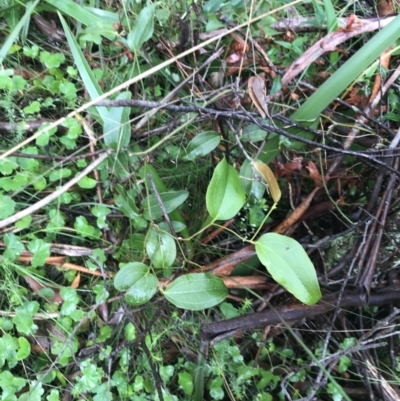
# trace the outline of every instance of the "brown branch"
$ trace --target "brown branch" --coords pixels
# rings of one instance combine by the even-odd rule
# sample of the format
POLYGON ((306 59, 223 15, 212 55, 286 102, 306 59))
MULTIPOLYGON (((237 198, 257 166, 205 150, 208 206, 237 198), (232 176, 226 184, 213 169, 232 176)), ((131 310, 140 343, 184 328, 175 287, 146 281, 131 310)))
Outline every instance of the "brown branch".
MULTIPOLYGON (((326 295, 315 305, 311 306, 300 304, 291 305, 260 313, 254 313, 244 316, 217 322, 203 324, 200 333, 200 339, 204 341, 209 341, 218 336, 232 331, 252 329, 279 324, 282 320, 286 321, 298 321, 305 318, 311 318, 317 315, 324 314, 334 309, 338 306, 342 308, 357 307, 366 306, 358 292, 345 292, 341 300, 340 305, 336 305, 338 297, 338 293, 326 295)), ((374 306, 384 305, 388 303, 398 301, 400 297, 400 292, 395 291, 371 295, 369 299, 369 305, 374 306)))

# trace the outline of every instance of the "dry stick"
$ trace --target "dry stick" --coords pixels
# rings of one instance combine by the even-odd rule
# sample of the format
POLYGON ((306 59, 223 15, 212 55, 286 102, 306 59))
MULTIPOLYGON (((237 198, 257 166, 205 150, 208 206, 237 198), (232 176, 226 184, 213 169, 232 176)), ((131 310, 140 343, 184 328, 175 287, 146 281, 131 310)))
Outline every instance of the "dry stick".
POLYGON ((355 36, 381 29, 391 22, 389 19, 374 21, 373 22, 366 20, 357 19, 355 23, 351 26, 351 30, 347 31, 345 30, 332 32, 324 37, 313 45, 289 66, 285 72, 284 76, 282 78, 282 86, 285 87, 298 75, 304 71, 307 66, 327 52, 332 51, 339 45, 345 41, 355 36))
MULTIPOLYGON (((217 322, 203 324, 200 331, 200 339, 204 341, 211 340, 216 336, 236 330, 245 330, 259 328, 269 325, 275 325, 281 323, 281 319, 288 321, 298 321, 305 318, 309 318, 326 313, 338 307, 344 308, 364 306, 364 302, 360 297, 358 292, 344 292, 339 305, 337 305, 339 293, 334 293, 323 296, 321 300, 316 304, 312 306, 308 306, 300 304, 282 307, 274 311, 270 310, 262 313, 254 313, 239 317, 217 322)), ((369 302, 370 306, 378 306, 399 300, 399 291, 392 291, 390 292, 382 293, 371 295, 369 302)))
POLYGON ((100 101, 118 92, 147 77, 152 75, 182 58, 197 51, 202 48, 217 41, 227 35, 251 24, 261 20, 266 17, 284 9, 289 8, 296 4, 300 3, 304 0, 295 0, 290 3, 284 5, 266 13, 249 20, 244 23, 222 33, 221 34, 187 50, 176 56, 163 62, 147 71, 142 73, 119 85, 107 92, 92 100, 73 111, 66 116, 59 119, 48 126, 40 130, 33 135, 12 148, 0 156, 0 160, 5 158, 24 146, 28 144, 44 133, 61 124, 68 118, 73 117, 82 112, 90 107, 94 106, 100 101))
MULTIPOLYGON (((396 177, 392 175, 390 178, 380 205, 379 211, 382 210, 380 217, 380 224, 377 235, 374 238, 374 244, 369 254, 367 266, 361 270, 362 274, 360 280, 357 280, 357 284, 362 288, 366 290, 368 295, 369 294, 376 263, 386 221, 393 194, 394 186, 396 182, 396 177)), ((398 133, 389 146, 392 149, 396 147, 400 141, 400 128, 398 133)), ((399 158, 396 158, 394 168, 399 168, 399 158)))
POLYGON ((93 162, 83 170, 76 176, 60 188, 44 198, 27 208, 5 219, 0 221, 0 229, 12 224, 21 219, 31 214, 40 209, 59 197, 75 184, 81 179, 87 175, 99 165, 108 157, 110 152, 106 152, 93 162))
MULTIPOLYGON (((368 236, 368 223, 367 223, 362 242, 353 258, 348 271, 345 278, 343 282, 336 301, 336 307, 327 332, 324 343, 322 354, 322 358, 324 358, 327 352, 330 339, 332 334, 333 326, 339 314, 340 310, 340 305, 344 295, 344 291, 351 276, 351 273, 354 267, 358 257, 362 250, 363 246, 365 246, 366 240, 368 236)), ((318 389, 318 384, 321 380, 324 374, 324 372, 321 368, 311 391, 311 395, 314 391, 314 395, 318 389)))

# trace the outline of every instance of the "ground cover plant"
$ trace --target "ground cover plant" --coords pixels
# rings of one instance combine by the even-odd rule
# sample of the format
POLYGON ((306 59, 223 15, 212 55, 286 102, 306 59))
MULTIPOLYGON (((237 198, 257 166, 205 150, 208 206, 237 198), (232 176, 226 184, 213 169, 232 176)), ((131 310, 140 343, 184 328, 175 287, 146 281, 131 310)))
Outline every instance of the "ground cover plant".
POLYGON ((0 4, 0 227, 1 233, 0 384, 2 401, 25 400, 314 400, 397 399, 399 390, 398 322, 399 164, 399 58, 400 17, 393 2, 341 1, 227 1, 171 2, 39 0, 24 2, 9 0, 0 4))

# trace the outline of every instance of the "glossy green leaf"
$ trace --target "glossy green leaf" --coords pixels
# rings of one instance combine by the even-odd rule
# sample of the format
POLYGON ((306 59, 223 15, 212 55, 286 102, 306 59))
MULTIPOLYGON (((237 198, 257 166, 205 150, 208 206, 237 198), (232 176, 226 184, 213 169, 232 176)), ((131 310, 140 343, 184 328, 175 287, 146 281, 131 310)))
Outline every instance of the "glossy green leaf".
POLYGON ((180 276, 170 284, 165 291, 164 294, 168 301, 180 308, 191 310, 200 310, 212 307, 222 302, 228 296, 228 291, 223 281, 219 278, 215 276, 203 273, 194 273, 180 276))
POLYGON ((141 278, 148 273, 149 269, 147 266, 142 263, 138 262, 133 262, 127 264, 118 271, 114 278, 114 285, 117 290, 121 291, 125 291, 132 286, 141 278))
POLYGON ((218 146, 220 142, 220 138, 217 132, 213 131, 209 131, 198 134, 194 137, 189 143, 186 149, 186 154, 183 158, 186 160, 193 160, 199 157, 203 157, 211 152, 218 146))
MULTIPOLYGON (((179 207, 187 198, 189 194, 188 191, 183 190, 179 191, 173 191, 159 194, 163 205, 164 205, 166 212, 169 213, 173 211, 179 207)), ((145 218, 148 220, 154 220, 158 219, 163 216, 163 214, 155 195, 151 194, 142 201, 142 205, 144 209, 143 216, 145 218)))
MULTIPOLYGON (((108 113, 104 118, 104 128, 103 126, 104 141, 106 145, 114 149, 118 149, 122 147, 125 147, 129 144, 131 136, 131 126, 129 122, 129 118, 131 107, 112 107, 108 113)), ((116 100, 126 100, 131 99, 131 92, 122 92, 117 96, 116 100)))
POLYGON ((140 305, 146 303, 153 297, 158 287, 158 280, 154 275, 149 273, 149 268, 144 264, 137 262, 133 262, 126 265, 118 272, 114 278, 114 285, 117 290, 122 291, 126 291, 125 298, 128 303, 132 305, 140 305))
POLYGON ((238 172, 231 166, 227 162, 225 158, 217 165, 212 178, 207 190, 206 199, 207 210, 212 218, 218 220, 227 220, 235 216, 242 207, 245 201, 245 195, 238 172))
POLYGON ((156 277, 152 274, 147 273, 147 274, 138 280, 133 286, 129 288, 125 295, 125 299, 129 304, 134 306, 141 305, 146 303, 153 297, 157 290, 158 286, 158 281, 156 277))
POLYGON ((176 257, 176 245, 175 241, 171 235, 163 231, 158 230, 154 228, 151 228, 147 239, 146 246, 146 250, 149 257, 151 261, 153 266, 157 268, 167 268, 172 266, 175 261, 176 257))
POLYGON ((143 8, 136 19, 135 24, 133 28, 128 35, 127 41, 128 45, 133 52, 138 52, 143 44, 152 37, 154 29, 154 5, 150 5, 143 8))
POLYGON ((273 278, 278 283, 302 302, 308 305, 313 305, 321 298, 321 294, 315 269, 307 254, 301 245, 293 239, 276 233, 266 233, 255 244, 256 253, 262 263, 267 269, 273 278))

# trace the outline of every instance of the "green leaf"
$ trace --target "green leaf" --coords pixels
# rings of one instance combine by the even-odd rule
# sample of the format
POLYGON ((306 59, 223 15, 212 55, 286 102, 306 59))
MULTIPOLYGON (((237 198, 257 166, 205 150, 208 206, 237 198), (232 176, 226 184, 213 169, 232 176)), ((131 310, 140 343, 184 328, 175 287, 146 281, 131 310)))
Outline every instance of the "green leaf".
MULTIPOLYGON (((27 4, 25 9, 25 13, 17 24, 11 31, 10 35, 6 39, 2 38, 2 42, 3 44, 0 50, 0 65, 2 65, 5 58, 9 52, 12 46, 17 39, 20 32, 23 28, 27 24, 32 13, 40 1, 41 0, 35 0, 34 2, 27 4)), ((5 11, 3 4, 3 11, 5 11)))
POLYGON ((134 306, 141 305, 146 303, 153 297, 157 290, 158 286, 158 281, 156 277, 152 274, 147 273, 147 274, 137 281, 133 286, 129 288, 125 295, 125 299, 127 303, 134 306))
POLYGON ((87 219, 83 216, 78 216, 75 221, 74 226, 77 232, 78 233, 84 237, 87 237, 96 236, 96 232, 95 228, 88 223, 87 219))
POLYGON ((227 220, 235 216, 242 207, 245 202, 245 196, 239 176, 238 172, 231 166, 227 162, 225 158, 217 165, 212 178, 207 190, 206 197, 207 210, 212 218, 216 220, 227 220))
POLYGON ((6 233, 4 236, 4 242, 6 245, 6 249, 3 255, 3 258, 8 260, 11 261, 15 260, 25 249, 24 245, 23 244, 17 236, 13 233, 6 233))
POLYGON ((178 375, 178 382, 183 391, 187 396, 191 396, 194 388, 193 377, 189 372, 183 371, 185 372, 180 372, 178 375))
POLYGON ((154 295, 158 287, 158 280, 154 275, 149 273, 149 268, 144 264, 137 262, 133 262, 126 265, 118 272, 114 278, 114 285, 117 290, 122 291, 128 290, 125 296, 126 301, 132 305, 140 305, 149 301, 154 295))
POLYGON ((79 298, 75 289, 68 287, 64 287, 60 290, 60 294, 64 301, 61 308, 61 314, 66 316, 70 316, 72 312, 76 310, 77 305, 79 301, 79 298))
POLYGON ((98 228, 102 229, 107 227, 106 219, 107 215, 111 213, 110 209, 103 205, 97 205, 99 206, 94 206, 91 210, 92 214, 97 217, 97 224, 98 228))
POLYGON ((38 328, 35 324, 32 317, 36 314, 39 308, 39 303, 35 301, 30 302, 26 301, 24 304, 19 307, 17 307, 15 311, 16 315, 12 320, 16 327, 19 332, 28 336, 34 334, 38 328))
POLYGON ((25 393, 21 394, 18 399, 18 401, 42 401, 42 395, 44 394, 44 390, 42 387, 42 383, 37 381, 32 381, 30 384, 29 390, 25 393))
POLYGON ((58 390, 52 389, 54 390, 51 390, 49 395, 46 397, 46 401, 60 401, 59 394, 58 390))
POLYGON ((179 277, 170 284, 165 291, 164 294, 168 301, 180 308, 191 310, 201 310, 206 308, 210 308, 222 302, 228 294, 228 291, 223 281, 218 277, 202 273, 193 273, 179 277))
MULTIPOLYGON (((131 136, 131 126, 129 122, 129 117, 131 109, 130 107, 112 107, 108 113, 104 118, 104 124, 103 131, 104 141, 106 145, 114 149, 122 148, 128 146, 131 136)), ((117 96, 116 100, 126 100, 131 99, 131 92, 122 92, 117 96)))
POLYGON ((60 168, 62 169, 54 170, 52 171, 49 176, 50 181, 54 182, 55 181, 60 181, 64 178, 69 178, 67 177, 71 176, 72 172, 70 169, 66 168, 60 168))
POLYGON ((6 218, 10 216, 14 213, 15 209, 15 203, 12 199, 11 197, 4 195, 0 193, 0 219, 2 219, 6 218))
POLYGON ((13 171, 13 170, 18 168, 19 166, 14 157, 10 158, 0 159, 0 173, 4 175, 10 175, 13 171))
POLYGON ((61 83, 60 83, 59 87, 60 91, 66 98, 67 99, 72 100, 76 98, 77 96, 77 90, 78 90, 75 85, 71 82, 66 81, 61 83))
POLYGON ((154 29, 154 5, 150 5, 143 8, 139 14, 135 22, 133 29, 129 32, 127 40, 128 45, 130 49, 136 53, 138 52, 143 44, 152 37, 154 29))
POLYGON ((41 108, 40 104, 38 101, 34 101, 28 106, 24 107, 23 111, 24 111, 25 114, 32 114, 39 113, 41 108))
MULTIPOLYGON (((102 95, 103 93, 88 63, 77 42, 68 25, 62 15, 58 13, 61 22, 75 63, 78 70, 88 92, 92 100, 102 95)), ((103 123, 105 121, 108 115, 108 108, 99 106, 94 106, 103 123)), ((74 2, 68 0, 68 3, 71 3, 71 9, 79 5, 77 4, 73 5, 74 2)), ((52 2, 57 2, 60 7, 62 2, 54 0, 52 2)), ((95 16, 91 15, 91 19, 95 16)))
POLYGON ((338 29, 338 22, 333 4, 332 4, 331 0, 323 0, 323 1, 325 8, 325 12, 327 21, 328 29, 328 33, 330 33, 338 29))
POLYGON ((86 176, 84 177, 77 182, 78 186, 85 189, 90 189, 95 187, 97 183, 97 181, 96 180, 86 176))
POLYGON ((19 348, 16 356, 18 360, 22 360, 27 358, 30 354, 31 350, 30 344, 24 337, 20 337, 18 338, 19 348))
MULTIPOLYGON (((173 191, 159 194, 163 204, 167 213, 171 212, 178 208, 188 197, 189 194, 188 191, 183 190, 181 191, 173 191)), ((150 195, 141 202, 144 209, 143 217, 148 220, 156 220, 163 216, 163 214, 155 195, 150 195)))
POLYGON ((114 287, 119 291, 125 291, 132 286, 141 278, 148 273, 149 269, 147 266, 142 263, 138 262, 133 262, 127 264, 118 271, 114 278, 114 287))
POLYGON ((168 233, 164 231, 160 231, 153 227, 151 228, 147 239, 146 246, 146 250, 149 257, 151 261, 153 266, 157 268, 167 268, 172 266, 175 261, 176 257, 176 245, 175 241, 172 236, 168 233))
POLYGON ((254 178, 254 174, 252 166, 250 162, 246 159, 242 164, 240 171, 240 175, 242 187, 245 192, 249 197, 253 197, 259 201, 263 196, 265 191, 265 186, 259 181, 254 178))
POLYGON ((33 267, 42 266, 45 264, 45 260, 50 256, 50 244, 49 244, 45 242, 41 239, 35 239, 29 242, 27 247, 29 251, 33 253, 33 257, 31 263, 33 267))
POLYGON ((321 298, 321 294, 315 269, 307 254, 301 245, 293 239, 276 233, 267 233, 260 238, 255 244, 256 253, 262 263, 267 269, 273 278, 278 283, 302 302, 308 305, 313 305, 321 298))
POLYGON ((51 69, 54 68, 58 68, 65 61, 65 57, 63 53, 50 53, 46 51, 41 51, 40 54, 40 61, 45 64, 47 68, 51 69))
POLYGON ((186 149, 186 154, 183 158, 186 160, 193 160, 199 157, 203 157, 211 152, 218 146, 220 142, 220 138, 217 132, 213 131, 209 131, 198 134, 194 137, 189 143, 186 149))

